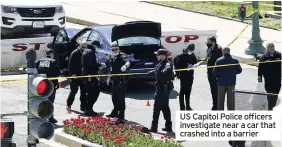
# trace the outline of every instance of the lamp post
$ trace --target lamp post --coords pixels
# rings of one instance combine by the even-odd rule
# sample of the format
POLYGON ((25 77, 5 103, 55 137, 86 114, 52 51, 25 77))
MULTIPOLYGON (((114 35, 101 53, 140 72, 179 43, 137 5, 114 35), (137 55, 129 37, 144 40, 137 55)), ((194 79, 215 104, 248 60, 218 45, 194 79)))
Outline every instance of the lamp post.
MULTIPOLYGON (((249 45, 249 47, 245 50, 245 54, 248 55, 253 55, 258 54, 256 53, 262 54, 266 52, 266 48, 262 45, 263 41, 260 36, 259 19, 259 12, 257 12, 252 15, 252 36, 251 40, 248 41, 249 45)), ((253 1, 252 4, 253 9, 257 10, 258 8, 259 2, 257 1, 253 1)))

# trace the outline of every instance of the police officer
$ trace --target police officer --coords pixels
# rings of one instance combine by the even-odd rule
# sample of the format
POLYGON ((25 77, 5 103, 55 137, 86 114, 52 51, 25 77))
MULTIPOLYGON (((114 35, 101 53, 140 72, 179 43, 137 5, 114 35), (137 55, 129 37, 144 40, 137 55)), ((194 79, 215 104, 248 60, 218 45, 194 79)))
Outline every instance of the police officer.
MULTIPOLYGON (((190 106, 190 96, 192 88, 194 77, 194 70, 190 70, 188 71, 176 71, 177 78, 181 79, 180 80, 180 91, 179 98, 180 110, 192 110, 192 108, 190 106), (185 108, 184 99, 184 95, 185 97, 186 106, 185 108)), ((192 68, 195 63, 196 65, 197 61, 195 54, 193 53, 195 49, 195 45, 194 44, 190 44, 186 47, 188 48, 183 49, 183 53, 176 57, 176 59, 174 63, 175 64, 175 68, 178 69, 192 68)))
MULTIPOLYGON (((218 45, 215 37, 211 37, 207 39, 207 48, 208 46, 207 53, 207 66, 214 66, 217 59, 222 56, 222 48, 218 45)), ((212 96, 213 103, 212 110, 217 110, 217 82, 216 78, 213 74, 213 68, 208 68, 207 71, 208 80, 210 85, 210 88, 212 96)))
MULTIPOLYGON (((114 108, 113 109, 109 115, 106 116, 108 117, 116 117, 120 120, 123 121, 125 116, 125 102, 126 90, 128 81, 128 77, 126 76, 113 76, 107 79, 112 81, 112 100, 114 108)), ((111 59, 110 60, 110 65, 111 69, 110 74, 118 74, 125 73, 128 68, 129 68, 130 64, 130 63, 126 54, 120 51, 120 49, 117 43, 118 42, 113 42, 112 45, 112 49, 113 55, 111 59)))
POLYGON ((159 116, 161 110, 163 113, 163 115, 166 122, 165 123, 165 128, 162 129, 163 131, 172 132, 171 112, 169 106, 169 95, 172 89, 172 84, 173 68, 171 64, 167 59, 167 50, 165 49, 160 49, 154 54, 157 54, 157 56, 159 63, 156 65, 155 70, 155 76, 156 80, 155 84, 156 90, 154 97, 155 100, 154 105, 153 114, 153 118, 150 131, 153 132, 157 132, 159 116))
MULTIPOLYGON (((70 92, 67 101, 67 108, 70 112, 71 106, 74 101, 76 93, 78 92, 78 88, 80 88, 80 103, 81 101, 80 110, 83 112, 86 106, 86 96, 84 84, 84 80, 81 78, 73 78, 71 79, 70 80, 70 92)), ((71 53, 68 66, 70 75, 74 76, 81 76, 82 74, 81 60, 82 54, 84 49, 87 48, 88 43, 81 43, 81 45, 71 53)))
MULTIPOLYGON (((47 74, 45 75, 49 78, 55 77, 59 77, 60 75, 60 70, 58 65, 55 59, 54 58, 54 51, 52 49, 48 49, 46 52, 46 58, 43 58, 37 61, 36 63, 36 67, 38 71, 39 74, 47 74)), ((50 102, 54 103, 56 92, 56 91, 59 87, 58 83, 58 79, 54 79, 56 80, 50 80, 53 82, 54 88, 53 92, 48 98, 50 102)), ((57 121, 52 115, 49 119, 49 122, 52 123, 57 123, 57 121)))
MULTIPOLYGON (((265 89, 267 93, 271 93, 276 94, 278 95, 269 95, 267 96, 268 104, 268 110, 273 110, 273 109, 276 105, 276 104, 281 87, 281 61, 276 61, 278 62, 259 63, 258 70, 258 82, 262 82, 262 77, 264 77, 265 89)), ((275 50, 275 48, 274 43, 268 43, 266 47, 267 47, 267 52, 261 57, 260 62, 270 61, 281 60, 281 53, 275 50)))
MULTIPOLYGON (((100 83, 98 79, 98 77, 89 77, 87 78, 82 78, 84 79, 86 94, 86 106, 84 111, 85 115, 93 116, 97 116, 98 114, 94 111, 93 110, 93 106, 96 102, 99 96, 100 92, 100 83)), ((90 44, 87 44, 87 48, 83 50, 81 61, 82 65, 82 75, 85 76, 94 75, 98 75, 99 68, 104 68, 106 65, 103 63, 99 64, 98 62, 97 64, 95 46, 90 44)))

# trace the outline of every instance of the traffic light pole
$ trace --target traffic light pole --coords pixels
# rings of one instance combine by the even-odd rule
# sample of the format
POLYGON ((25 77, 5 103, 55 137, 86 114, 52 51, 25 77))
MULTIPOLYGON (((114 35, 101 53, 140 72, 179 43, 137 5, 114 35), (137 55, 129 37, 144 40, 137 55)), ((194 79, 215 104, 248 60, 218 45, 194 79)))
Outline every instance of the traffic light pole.
MULTIPOLYGON (((259 12, 257 12, 252 14, 252 36, 251 40, 248 41, 249 45, 249 47, 245 50, 245 54, 248 55, 256 55, 257 53, 264 54, 266 50, 266 48, 262 45, 263 41, 260 36, 259 19, 259 12)), ((252 1, 252 5, 253 9, 258 10, 259 4, 259 2, 257 1, 252 1)))
MULTIPOLYGON (((26 53, 27 67, 26 71, 28 75, 28 80, 27 85, 28 83, 27 87, 28 89, 30 88, 29 85, 29 75, 37 74, 37 71, 35 62, 36 58, 36 54, 35 50, 31 48, 32 49, 29 49, 26 53)), ((28 113, 27 118, 27 141, 28 147, 36 147, 36 145, 39 141, 32 136, 30 134, 30 124, 29 126, 30 120, 30 116, 28 113)), ((27 101, 29 101, 29 92, 28 91, 27 101)), ((29 102, 27 104, 27 110, 29 110, 29 102)))

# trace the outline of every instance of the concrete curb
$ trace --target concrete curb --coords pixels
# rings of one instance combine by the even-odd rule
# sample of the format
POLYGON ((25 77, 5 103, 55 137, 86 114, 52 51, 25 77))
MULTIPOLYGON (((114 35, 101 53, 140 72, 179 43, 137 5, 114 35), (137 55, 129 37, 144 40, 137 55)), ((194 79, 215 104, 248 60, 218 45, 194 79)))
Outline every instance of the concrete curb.
POLYGON ((99 24, 92 22, 80 19, 74 17, 66 16, 66 21, 72 23, 80 25, 91 26, 98 26, 102 24, 99 24))
MULTIPOLYGON (((196 11, 192 10, 189 10, 185 9, 172 6, 161 4, 149 1, 142 1, 140 2, 152 4, 155 5, 157 5, 170 8, 181 10, 185 11, 190 12, 201 14, 215 17, 224 19, 229 20, 230 20, 243 23, 247 24, 251 24, 248 22, 243 22, 237 19, 229 18, 228 17, 216 16, 215 15, 203 12, 196 11)), ((274 30, 279 31, 278 29, 267 27, 269 26, 260 25, 260 27, 261 27, 274 30)))
POLYGON ((77 137, 75 137, 71 135, 64 133, 62 127, 61 129, 57 129, 55 132, 54 141, 69 147, 102 147, 102 146, 88 142, 88 141, 81 139, 77 137))

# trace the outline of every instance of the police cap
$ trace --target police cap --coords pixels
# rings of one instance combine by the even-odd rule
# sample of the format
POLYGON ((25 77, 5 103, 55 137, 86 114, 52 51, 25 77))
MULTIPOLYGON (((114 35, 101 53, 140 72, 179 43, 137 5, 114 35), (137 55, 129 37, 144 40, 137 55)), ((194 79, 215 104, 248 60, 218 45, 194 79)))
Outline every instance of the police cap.
POLYGON ((163 55, 167 56, 168 51, 165 49, 161 49, 163 48, 159 49, 157 52, 153 52, 157 55, 163 55))

